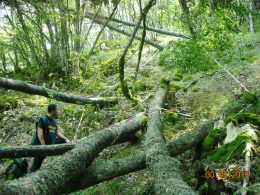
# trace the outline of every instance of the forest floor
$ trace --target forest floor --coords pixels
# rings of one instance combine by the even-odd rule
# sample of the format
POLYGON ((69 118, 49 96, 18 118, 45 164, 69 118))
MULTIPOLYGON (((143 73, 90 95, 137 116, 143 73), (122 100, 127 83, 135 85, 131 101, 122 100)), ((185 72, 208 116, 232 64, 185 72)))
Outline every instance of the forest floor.
MULTIPOLYGON (((52 102, 58 104, 60 112, 60 116, 58 122, 64 130, 65 135, 72 140, 78 127, 79 121, 83 113, 83 118, 78 137, 80 138, 88 135, 93 132, 108 126, 113 123, 131 117, 142 109, 138 107, 134 107, 131 103, 121 96, 120 89, 116 86, 118 82, 117 65, 117 57, 111 58, 111 53, 119 53, 123 50, 120 48, 108 51, 100 51, 92 58, 93 66, 89 67, 89 78, 79 81, 77 90, 72 90, 73 86, 68 89, 57 82, 53 84, 46 83, 47 86, 71 93, 84 94, 94 97, 99 95, 104 96, 114 96, 120 99, 119 104, 113 107, 100 110, 90 106, 86 106, 74 105, 51 100, 40 96, 34 96, 13 91, 0 90, 0 142, 4 141, 2 145, 28 145, 35 130, 35 122, 36 118, 44 114, 48 103, 52 102)), ((219 118, 223 118, 224 111, 228 106, 237 101, 241 92, 241 88, 223 69, 219 68, 205 72, 189 73, 184 73, 182 81, 175 81, 172 90, 174 94, 172 107, 181 113, 190 115, 192 117, 179 116, 178 120, 175 122, 165 120, 165 128, 164 135, 167 142, 177 137, 182 136, 185 132, 194 130, 207 119, 219 118), (184 87, 196 80, 196 83, 185 90, 184 87)), ((135 89, 138 95, 138 99, 146 106, 154 93, 162 76, 171 78, 178 71, 174 68, 166 69, 157 65, 158 57, 158 53, 149 47, 145 47, 138 78, 136 82, 135 89)), ((149 170, 147 169, 122 176, 89 188, 83 191, 76 193, 99 194, 148 194, 152 192, 153 178, 149 170)), ((241 82, 251 91, 259 92, 260 74, 260 46, 258 43, 257 47, 248 51, 252 57, 250 61, 244 61, 238 60, 226 65, 227 69, 241 82)), ((143 150, 144 135, 140 132, 138 143, 134 144, 128 142, 118 145, 110 147, 101 152, 96 161, 114 158, 121 158, 143 150)), ((189 176, 191 167, 193 151, 188 151, 178 156, 182 168, 181 170, 185 179, 189 176)), ((132 82, 137 60, 136 55, 126 63, 126 76, 129 83, 132 82)), ((225 167, 234 164, 234 161, 227 164, 216 164, 205 161, 206 165, 211 168, 218 167, 225 167)), ((10 164, 10 160, 0 161, 0 175, 4 173, 5 168, 10 164)), ((259 155, 252 160, 252 167, 257 166, 259 159, 259 155)), ((242 181, 228 181, 233 185, 242 186, 242 181)), ((54 157, 49 157, 44 161, 43 166, 50 162, 54 157)), ((243 158, 239 161, 235 162, 237 166, 243 165, 243 158)), ((254 177, 254 183, 260 183, 260 177, 254 177)), ((192 187, 192 180, 187 180, 192 187)))

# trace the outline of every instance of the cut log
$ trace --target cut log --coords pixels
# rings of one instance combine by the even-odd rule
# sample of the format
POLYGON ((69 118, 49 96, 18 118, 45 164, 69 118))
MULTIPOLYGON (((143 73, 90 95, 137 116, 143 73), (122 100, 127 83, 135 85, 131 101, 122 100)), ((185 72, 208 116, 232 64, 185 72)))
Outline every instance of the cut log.
MULTIPOLYGON (((131 37, 132 34, 123 30, 122 30, 119 28, 110 24, 107 24, 106 27, 117 32, 125 35, 129 37, 131 37)), ((164 48, 165 47, 148 39, 143 40, 148 44, 160 50, 163 50, 164 48)), ((105 23, 104 21, 96 18, 97 19, 94 19, 94 22, 99 24, 104 25, 105 23)), ((135 36, 134 38, 141 41, 143 39, 139 36, 135 36)), ((91 20, 93 20, 93 18, 90 16, 87 15, 85 16, 91 20)))
POLYGON ((73 177, 81 172, 81 169, 87 168, 92 162, 97 155, 105 148, 116 143, 120 143, 127 140, 132 135, 145 126, 147 119, 146 115, 144 113, 140 113, 133 118, 107 128, 87 137, 79 143, 75 145, 75 148, 61 156, 55 159, 43 169, 30 174, 17 180, 7 182, 0 186, 0 194, 60 194, 61 187, 73 177))
POLYGON ((170 157, 163 135, 163 123, 162 119, 161 112, 164 102, 169 90, 169 81, 162 81, 153 101, 150 103, 148 113, 148 120, 147 131, 145 137, 145 145, 146 163, 152 172, 155 180, 154 188, 156 194, 175 194, 190 195, 195 193, 192 190, 183 180, 180 174, 178 166, 178 161, 175 159, 170 157))
MULTIPOLYGON (((147 26, 146 29, 146 30, 154 32, 161 34, 162 34, 178 37, 189 39, 190 39, 190 37, 181 33, 175 32, 170 31, 156 28, 147 26)), ((115 18, 111 18, 111 21, 123 24, 128 26, 135 27, 135 24, 127 21, 120 20, 115 18)), ((101 20, 105 20, 109 18, 107 17, 101 16, 97 16, 97 18, 101 20)), ((94 15, 93 13, 87 12, 87 16, 89 16, 93 17, 94 15)), ((143 29, 143 27, 144 26, 140 25, 139 29, 143 29)))
POLYGON ((51 156, 60 155, 68 151, 73 149, 76 146, 73 144, 57 144, 53 145, 38 145, 20 146, 0 147, 0 159, 5 158, 16 158, 27 157, 46 156, 51 156))
POLYGON ((43 87, 35 85, 30 84, 19 80, 14 80, 1 77, 0 78, 0 87, 2 87, 6 89, 10 89, 23 92, 30 94, 39 95, 53 99, 69 103, 80 104, 89 104, 96 105, 102 107, 110 105, 116 104, 119 102, 117 101, 118 100, 106 98, 108 99, 100 98, 88 98, 77 95, 68 94, 60 92, 43 87))
MULTIPOLYGON (((146 168, 146 162, 145 153, 143 153, 132 155, 128 157, 121 159, 113 160, 109 160, 102 162, 93 164, 89 167, 87 169, 83 170, 69 181, 62 186, 62 193, 68 194, 69 193, 84 189, 97 184, 114 178, 120 176, 128 174, 132 172, 138 171, 146 168)), ((171 156, 175 156, 180 154, 194 147, 203 140, 211 129, 213 128, 214 122, 210 120, 204 123, 201 127, 197 129, 187 133, 174 140, 167 145, 168 150, 171 156)))

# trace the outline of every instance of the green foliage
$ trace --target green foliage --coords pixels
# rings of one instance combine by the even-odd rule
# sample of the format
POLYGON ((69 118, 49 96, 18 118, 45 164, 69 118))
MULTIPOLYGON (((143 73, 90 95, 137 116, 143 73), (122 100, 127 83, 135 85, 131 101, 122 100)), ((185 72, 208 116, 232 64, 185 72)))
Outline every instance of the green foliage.
POLYGON ((0 99, 0 112, 2 112, 9 109, 13 108, 17 108, 19 104, 19 102, 17 98, 15 97, 14 97, 7 95, 2 95, 0 99))
POLYGON ((252 135, 246 132, 244 132, 239 135, 238 135, 236 139, 229 143, 225 144, 218 148, 216 150, 210 157, 211 160, 215 162, 224 162, 236 157, 240 157, 243 153, 246 147, 246 144, 249 143, 253 143, 256 141, 254 135, 252 135))
POLYGON ((206 181, 204 184, 199 187, 199 194, 207 194, 207 192, 209 187, 206 181))
POLYGON ((118 59, 114 57, 112 58, 111 58, 101 62, 100 67, 101 65, 102 70, 101 70, 103 75, 106 76, 114 75, 114 74, 118 73, 118 68, 117 61, 118 59))
POLYGON ((175 81, 181 81, 183 78, 183 74, 182 74, 178 72, 174 74, 173 79, 175 81))
POLYGON ((256 95, 253 94, 249 92, 245 92, 242 97, 243 101, 248 104, 255 104, 257 100, 257 99, 256 95))
POLYGON ((154 87, 148 82, 143 80, 141 81, 142 80, 137 80, 135 83, 135 91, 143 91, 150 90, 154 87))
POLYGON ((164 120, 173 124, 174 124, 179 120, 179 116, 176 112, 172 112, 166 111, 168 112, 164 112, 163 115, 164 120))
POLYGON ((231 123, 229 122, 233 122, 236 125, 240 123, 250 123, 257 126, 260 126, 260 118, 258 114, 250 113, 240 112, 242 113, 232 114, 230 115, 226 118, 225 123, 226 124, 231 123))
POLYGON ((195 39, 190 39, 192 40, 177 42, 173 42, 168 45, 161 53, 159 59, 159 65, 164 66, 171 68, 176 68, 181 72, 188 72, 205 71, 209 69, 210 67, 210 62, 203 49, 199 45, 195 39))
POLYGON ((214 149, 217 144, 224 139, 226 135, 226 131, 223 129, 212 129, 209 133, 204 139, 202 142, 202 151, 205 152, 209 152, 214 149))
POLYGON ((181 89, 183 87, 181 85, 175 82, 171 82, 170 84, 170 88, 172 88, 176 90, 177 91, 181 89))
POLYGON ((18 116, 20 121, 31 121, 32 123, 33 119, 32 114, 27 112, 23 112, 18 116))

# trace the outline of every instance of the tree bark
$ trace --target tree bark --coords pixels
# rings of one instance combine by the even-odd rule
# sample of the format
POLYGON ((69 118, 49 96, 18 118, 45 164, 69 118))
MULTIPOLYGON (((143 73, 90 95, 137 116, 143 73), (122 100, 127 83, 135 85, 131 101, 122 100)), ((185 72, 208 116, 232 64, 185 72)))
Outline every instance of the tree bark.
MULTIPOLYGON (((120 28, 117 27, 110 24, 107 24, 106 28, 107 26, 108 28, 117 32, 125 35, 129 37, 131 37, 131 33, 125 31, 120 29, 120 28)), ((164 48, 165 47, 148 39, 145 39, 145 42, 150 45, 160 50, 163 50, 164 48)), ((104 21, 96 18, 97 19, 94 19, 94 22, 100 24, 104 25, 104 21)), ((140 36, 136 36, 133 38, 141 41, 142 38, 140 36)), ((85 16, 91 20, 93 20, 93 18, 90 16, 87 15, 85 16)))
POLYGON ((89 104, 96 105, 101 107, 116 104, 118 100, 112 99, 92 98, 88 98, 77 95, 68 94, 60 92, 43 87, 35 85, 30 84, 19 80, 14 80, 1 77, 0 78, 0 87, 2 87, 6 89, 10 89, 27 93, 32 94, 39 95, 60 101, 77 104, 89 104))
POLYGON ((60 155, 68 151, 73 149, 76 146, 73 144, 58 144, 54 145, 37 145, 21 146, 1 147, 0 150, 0 159, 5 158, 15 158, 28 157, 47 156, 51 156, 60 155))
MULTIPOLYGON (((48 145, 42 146, 44 145, 26 146, 20 146, 4 147, 0 148, 0 159, 5 158, 17 158, 26 157, 47 156, 51 156, 60 155, 68 151, 73 149, 75 146, 74 144, 57 144, 55 145, 48 145)), ((192 133, 188 133, 184 135, 180 138, 176 140, 173 141, 167 145, 168 151, 170 152, 171 156, 174 156, 182 153, 182 152, 187 150, 191 148, 197 144, 207 135, 209 130, 213 128, 213 122, 211 121, 206 123, 199 129, 193 131, 192 133)))
POLYGON ((169 81, 162 81, 160 86, 156 94, 154 99, 149 106, 148 115, 148 121, 147 132, 145 136, 145 145, 146 163, 152 172, 154 176, 155 182, 154 186, 156 194, 178 194, 187 195, 194 194, 191 189, 183 180, 180 174, 178 166, 178 162, 176 159, 172 159, 167 149, 163 135, 163 123, 161 113, 161 109, 164 105, 164 101, 168 93, 169 89, 169 81))
MULTIPOLYGON (((175 32, 170 31, 156 28, 147 26, 146 29, 148 31, 156 32, 156 33, 168 35, 178 37, 189 39, 190 39, 190 37, 181 33, 175 32)), ((127 26, 129 26, 134 27, 135 25, 134 23, 118 19, 114 18, 111 18, 111 21, 123 24, 127 26)), ((106 17, 98 16, 97 19, 102 20, 104 20, 108 18, 109 17, 106 17)), ((89 12, 87 12, 87 17, 92 16, 93 14, 89 12)), ((145 27, 142 25, 140 25, 139 28, 142 29, 145 27)))
MULTIPOLYGON (((84 189, 97 184, 114 178, 120 176, 128 174, 132 172, 138 171, 146 168, 146 164, 145 153, 143 152, 141 153, 132 155, 123 159, 109 160, 98 163, 95 163, 86 169, 83 169, 79 174, 74 177, 69 181, 63 185, 62 189, 62 193, 69 193, 84 189)), ((208 133, 214 126, 214 122, 215 121, 211 120, 206 122, 197 129, 191 132, 187 132, 187 133, 174 140, 167 145, 168 150, 171 156, 175 156, 180 154, 194 147, 204 139, 208 133)))
POLYGON ((0 188, 0 194, 9 194, 60 194, 62 186, 72 178, 76 175, 80 173, 81 169, 88 167, 94 159, 103 149, 116 143, 120 143, 126 141, 129 137, 131 135, 135 134, 137 131, 145 126, 147 119, 146 115, 144 113, 140 113, 133 118, 107 128, 87 137, 75 146, 75 148, 63 155, 58 157, 49 164, 46 168, 30 174, 17 180, 12 181, 4 183, 0 188))
MULTIPOLYGON (((139 103, 138 102, 138 100, 134 97, 132 96, 131 92, 128 87, 127 83, 125 79, 125 74, 124 70, 125 64, 125 58, 129 49, 131 46, 133 41, 136 36, 138 30, 141 23, 144 18, 148 13, 151 8, 156 2, 156 0, 149 0, 145 6, 141 11, 141 13, 135 26, 132 32, 129 40, 126 46, 125 47, 123 52, 119 59, 119 78, 123 94, 126 98, 130 100, 135 104, 139 103)), ((141 40, 142 42, 142 37, 141 40)))

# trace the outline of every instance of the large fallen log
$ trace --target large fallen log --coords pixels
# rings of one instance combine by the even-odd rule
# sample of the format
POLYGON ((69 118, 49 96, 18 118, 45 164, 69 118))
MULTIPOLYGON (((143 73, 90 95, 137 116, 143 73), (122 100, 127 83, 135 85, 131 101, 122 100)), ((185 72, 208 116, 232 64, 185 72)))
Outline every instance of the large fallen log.
POLYGON ((0 159, 5 158, 16 158, 27 157, 46 156, 51 156, 60 155, 68 151, 73 149, 75 146, 75 144, 57 144, 53 145, 35 145, 19 146, 1 147, 0 150, 0 159))
MULTIPOLYGON (((125 35, 129 37, 131 37, 132 34, 123 30, 122 30, 119 28, 110 24, 107 24, 106 27, 117 32, 125 35)), ((150 40, 145 38, 144 41, 145 42, 150 45, 160 50, 163 50, 164 48, 165 47, 161 45, 150 40)), ((85 16, 91 20, 94 20, 94 22, 99 24, 104 25, 105 23, 104 21, 96 18, 97 19, 94 19, 90 16, 87 15, 85 16)), ((139 36, 135 36, 134 38, 141 41, 143 39, 139 36)))
MULTIPOLYGON (((114 178, 120 176, 128 174, 132 172, 138 171, 146 168, 146 162, 145 153, 143 153, 132 155, 128 157, 121 159, 113 160, 109 160, 102 162, 93 164, 85 170, 83 169, 79 174, 74 177, 69 181, 62 186, 61 192, 66 194, 69 193, 84 189, 97 184, 114 178)), ((214 121, 210 121, 205 122, 201 127, 191 132, 188 132, 174 140, 167 145, 168 150, 171 156, 175 156, 180 154, 194 147, 204 139, 208 133, 214 126, 214 121)))
POLYGON ((36 95, 40 95, 46 97, 69 103, 80 104, 89 104, 96 105, 101 107, 111 105, 118 103, 118 101, 114 99, 106 98, 107 99, 101 98, 87 98, 82 96, 63 93, 43 87, 35 85, 30 84, 19 80, 14 80, 1 77, 0 78, 0 87, 2 87, 6 89, 10 89, 27 93, 36 95))
POLYGON ((144 113, 140 113, 133 118, 107 128, 87 137, 79 143, 75 145, 75 148, 61 156, 60 156, 55 159, 43 169, 30 174, 17 180, 7 182, 0 186, 0 194, 9 194, 59 194, 61 190, 61 187, 73 177, 81 172, 81 169, 87 168, 92 162, 97 155, 105 148, 116 143, 120 143, 127 140, 132 135, 145 126, 147 119, 144 113))
POLYGON ((156 194, 179 194, 186 195, 195 194, 192 190, 183 180, 180 174, 178 166, 178 161, 175 159, 170 157, 163 135, 163 123, 162 119, 161 112, 164 102, 169 90, 169 82, 163 80, 159 88, 156 93, 154 100, 150 103, 148 113, 148 118, 147 131, 145 137, 145 145, 146 163, 152 172, 154 177, 155 182, 154 187, 156 194))
MULTIPOLYGON (((165 30, 152 27, 146 26, 146 30, 154 32, 161 34, 162 34, 178 37, 189 39, 190 39, 190 37, 181 33, 169 31, 170 30, 165 30)), ((111 18, 111 21, 123 24, 128 26, 135 27, 135 24, 127 21, 120 20, 115 18, 111 18)), ((102 20, 106 20, 109 18, 107 17, 101 16, 97 16, 98 19, 102 20)), ((89 17, 93 17, 95 15, 92 13, 88 12, 85 14, 89 17)), ((141 29, 143 29, 143 26, 141 25, 138 27, 141 29)))
MULTIPOLYGON (((46 156, 53 156, 60 155, 74 148, 76 144, 57 144, 55 145, 36 145, 30 146, 32 145, 24 146, 19 146, 1 147, 0 150, 0 159, 3 158, 16 158, 25 157, 46 156)), ((185 151, 189 149, 195 145, 200 141, 208 134, 208 130, 212 129, 213 127, 213 123, 212 121, 208 123, 205 123, 202 127, 198 129, 193 131, 191 134, 183 135, 182 139, 179 139, 167 145, 168 149, 170 153, 173 151, 175 153, 170 155, 176 155, 175 152, 181 151, 185 151)))

